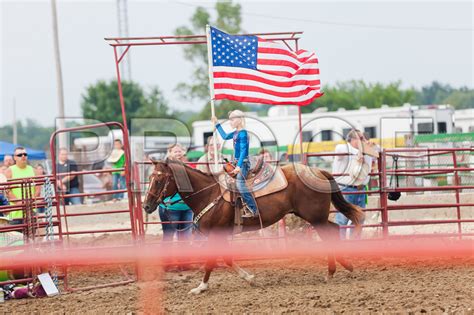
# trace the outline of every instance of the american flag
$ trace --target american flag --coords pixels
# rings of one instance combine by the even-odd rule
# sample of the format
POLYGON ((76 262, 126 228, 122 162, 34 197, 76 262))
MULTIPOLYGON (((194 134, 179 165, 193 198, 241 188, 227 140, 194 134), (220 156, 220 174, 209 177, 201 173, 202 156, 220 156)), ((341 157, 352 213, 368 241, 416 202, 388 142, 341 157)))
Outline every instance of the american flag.
POLYGON ((315 54, 304 50, 292 51, 285 45, 281 43, 263 39, 256 36, 229 35, 211 26, 210 31, 210 41, 212 52, 212 68, 215 99, 228 99, 243 102, 277 105, 297 105, 304 106, 309 104, 316 98, 322 96, 319 75, 318 59, 315 54))

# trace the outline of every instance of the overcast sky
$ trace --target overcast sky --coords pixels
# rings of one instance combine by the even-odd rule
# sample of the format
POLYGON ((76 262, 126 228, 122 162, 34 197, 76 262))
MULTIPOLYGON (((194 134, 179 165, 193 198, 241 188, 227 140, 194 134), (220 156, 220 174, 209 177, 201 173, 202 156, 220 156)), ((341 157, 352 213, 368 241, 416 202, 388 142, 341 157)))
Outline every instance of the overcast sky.
MULTIPOLYGON (((343 80, 360 79, 370 82, 389 82, 401 80, 404 86, 420 87, 436 80, 456 86, 473 86, 473 2, 393 1, 362 2, 358 1, 302 1, 242 1, 243 13, 243 28, 248 32, 305 31, 299 48, 315 51, 319 57, 323 85, 343 80)), ((55 71, 53 50, 50 1, 1 1, 1 29, 0 126, 12 122, 11 108, 14 97, 16 99, 18 118, 32 118, 44 125, 53 125, 57 110, 55 71)), ((79 117, 81 96, 87 86, 101 79, 115 79, 115 72, 112 48, 105 43, 104 37, 117 35, 117 15, 115 1, 57 1, 66 110, 66 116, 79 117)), ((158 84, 172 108, 195 109, 198 104, 188 103, 180 99, 174 89, 179 82, 188 79, 193 68, 184 58, 180 47, 133 47, 131 52, 132 78, 147 88, 158 84)), ((176 27, 187 24, 197 5, 213 6, 213 2, 179 1, 129 1, 129 32, 131 36, 171 35, 176 27)))

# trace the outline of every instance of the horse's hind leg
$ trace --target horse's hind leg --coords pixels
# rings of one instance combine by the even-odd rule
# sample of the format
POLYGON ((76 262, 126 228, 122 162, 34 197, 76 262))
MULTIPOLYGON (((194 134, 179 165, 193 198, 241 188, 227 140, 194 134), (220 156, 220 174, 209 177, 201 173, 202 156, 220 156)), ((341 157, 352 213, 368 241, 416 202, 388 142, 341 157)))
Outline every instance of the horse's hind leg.
MULTIPOLYGON (((333 257, 329 258, 328 256, 329 279, 332 277, 331 272, 331 265, 334 259, 342 265, 346 269, 352 272, 353 268, 352 264, 345 259, 341 254, 337 253, 337 245, 340 241, 339 230, 339 226, 331 221, 327 221, 327 223, 325 224, 314 225, 318 232, 322 240, 329 243, 330 247, 334 245, 334 249, 328 255, 333 257)), ((334 273, 336 268, 334 265, 334 273)))
MULTIPOLYGON (((337 262, 338 262, 347 270, 353 272, 354 268, 351 262, 347 261, 342 255, 336 252, 335 258, 337 262)), ((335 223, 328 221, 328 225, 329 233, 333 234, 333 238, 335 238, 339 240, 339 226, 335 223)))
POLYGON ((233 261, 232 257, 224 257, 224 259, 225 263, 235 271, 240 277, 246 281, 251 285, 253 285, 255 282, 255 276, 251 274, 236 264, 235 261, 233 261))
POLYGON ((317 223, 319 224, 312 224, 316 229, 322 241, 327 242, 329 246, 328 247, 328 253, 327 257, 328 261, 328 274, 326 278, 326 282, 333 278, 333 276, 336 271, 336 266, 335 253, 331 243, 334 242, 333 238, 331 234, 330 227, 326 224, 321 224, 317 223))

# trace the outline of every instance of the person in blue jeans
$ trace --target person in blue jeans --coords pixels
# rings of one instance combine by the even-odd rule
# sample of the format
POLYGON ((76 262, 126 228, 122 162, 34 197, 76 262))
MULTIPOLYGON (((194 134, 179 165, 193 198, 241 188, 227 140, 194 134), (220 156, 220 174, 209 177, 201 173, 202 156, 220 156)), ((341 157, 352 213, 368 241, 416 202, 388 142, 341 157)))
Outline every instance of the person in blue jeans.
MULTIPOLYGON (((372 156, 364 155, 362 145, 368 141, 360 130, 352 129, 346 137, 347 144, 338 144, 335 149, 336 156, 333 164, 332 173, 335 174, 335 179, 343 193, 356 192, 358 194, 344 194, 344 197, 347 201, 364 209, 366 206, 366 200, 365 187, 368 183, 370 179, 369 173, 373 160, 372 156), (336 175, 338 174, 345 174, 343 175, 336 175)), ((343 214, 337 211, 335 218, 335 222, 340 226, 345 226, 349 225, 349 219, 343 214)), ((340 239, 346 239, 347 228, 340 228, 340 239)), ((350 235, 352 238, 353 229, 350 229, 350 235)))
MULTIPOLYGON (((365 191, 365 187, 345 186, 341 185, 341 192, 359 192, 358 194, 345 194, 344 197, 348 202, 358 206, 362 208, 366 208, 366 194, 360 193, 361 191, 365 191)), ((341 226, 348 225, 350 220, 346 216, 340 212, 337 212, 335 218, 335 223, 341 226)), ((340 239, 345 239, 347 230, 345 229, 340 229, 340 239)), ((350 229, 350 235, 352 238, 353 229, 350 229)))
MULTIPOLYGON (((190 239, 192 234, 192 228, 193 212, 189 207, 182 199, 178 192, 172 196, 165 198, 162 204, 159 205, 159 214, 161 222, 163 222, 162 226, 163 232, 163 241, 172 241, 176 233, 177 235, 178 241, 185 241, 190 239)), ((187 162, 185 155, 186 152, 183 146, 178 143, 168 147, 167 158, 174 160, 178 160, 182 162, 187 162)))
POLYGON ((244 210, 248 210, 244 217, 253 217, 258 215, 258 209, 254 198, 246 185, 245 180, 250 169, 249 154, 249 139, 247 131, 245 129, 245 117, 243 112, 239 110, 230 111, 229 118, 231 127, 236 129, 230 133, 226 133, 218 122, 217 117, 213 116, 212 121, 216 126, 219 133, 224 140, 228 140, 233 139, 234 155, 234 162, 236 166, 233 172, 236 176, 236 185, 242 197, 244 204, 244 210))
MULTIPOLYGON (((0 192, 0 206, 8 206, 9 204, 9 203, 8 199, 4 196, 2 192, 0 192)), ((0 217, 2 217, 7 216, 4 213, 0 212, 0 217)))
MULTIPOLYGON (((123 149, 123 145, 121 139, 114 139, 114 148, 111 155, 108 160, 108 161, 112 163, 114 169, 119 169, 119 170, 112 172, 113 190, 121 190, 126 189, 126 184, 125 171, 120 169, 122 169, 125 167, 125 152, 123 149)), ((123 199, 125 193, 121 192, 113 194, 113 200, 116 201, 123 199)))
POLYGON ((173 196, 164 199, 164 203, 159 206, 159 215, 162 222, 163 236, 163 241, 172 241, 176 233, 178 241, 185 241, 190 239, 192 234, 192 227, 193 213, 187 205, 182 201, 181 197, 178 193, 173 196))
MULTIPOLYGON (((0 188, 0 206, 8 206, 9 204, 9 202, 6 196, 5 192, 1 186, 0 188)), ((8 181, 7 180, 6 176, 2 173, 2 169, 0 169, 0 183, 4 183, 8 181)), ((5 216, 7 215, 2 212, 0 212, 0 217, 7 217, 5 216)))

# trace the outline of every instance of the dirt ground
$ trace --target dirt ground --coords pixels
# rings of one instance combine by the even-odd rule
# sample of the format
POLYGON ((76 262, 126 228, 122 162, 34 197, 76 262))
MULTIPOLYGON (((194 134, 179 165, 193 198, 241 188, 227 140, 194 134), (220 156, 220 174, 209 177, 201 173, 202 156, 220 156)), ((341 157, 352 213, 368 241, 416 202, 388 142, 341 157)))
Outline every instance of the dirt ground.
MULTIPOLYGON (((352 259, 356 269, 352 274, 339 268, 331 283, 325 283, 326 261, 322 258, 293 259, 273 261, 241 262, 241 266, 257 276, 257 284, 251 287, 227 268, 220 267, 211 275, 210 290, 198 296, 188 295, 188 291, 199 284, 203 272, 198 268, 184 272, 172 271, 161 274, 158 268, 151 269, 144 275, 153 280, 110 288, 64 294, 53 298, 13 300, 0 304, 0 313, 11 314, 101 314, 105 313, 128 314, 153 313, 319 313, 373 313, 377 312, 396 313, 455 313, 474 314, 474 258, 453 257, 449 259, 434 259, 356 258, 352 259)), ((70 277, 71 285, 76 287, 120 279, 117 267, 92 267, 72 270, 70 277)))

